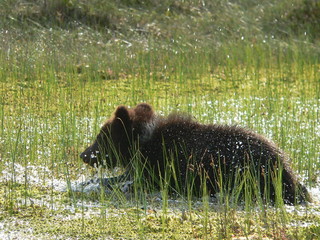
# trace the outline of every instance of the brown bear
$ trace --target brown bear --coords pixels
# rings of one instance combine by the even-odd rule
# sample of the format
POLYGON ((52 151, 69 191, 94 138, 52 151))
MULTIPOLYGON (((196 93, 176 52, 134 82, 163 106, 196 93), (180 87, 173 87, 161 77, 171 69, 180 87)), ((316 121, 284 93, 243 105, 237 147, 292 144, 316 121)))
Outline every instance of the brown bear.
POLYGON ((305 187, 299 183, 290 166, 288 156, 273 143, 264 137, 250 130, 236 126, 219 125, 215 124, 206 125, 198 123, 187 115, 174 113, 166 117, 157 116, 150 105, 142 103, 131 109, 124 106, 119 106, 112 117, 103 125, 94 143, 85 150, 80 156, 84 162, 92 166, 102 165, 111 168, 119 165, 129 170, 133 170, 136 166, 133 159, 138 159, 142 166, 143 178, 145 182, 149 181, 156 186, 162 186, 167 183, 173 191, 200 196, 207 193, 211 196, 218 192, 235 192, 234 196, 243 196, 245 192, 251 191, 251 194, 265 201, 273 202, 281 196, 285 203, 291 204, 312 201, 305 187), (251 183, 252 188, 248 188, 251 183))

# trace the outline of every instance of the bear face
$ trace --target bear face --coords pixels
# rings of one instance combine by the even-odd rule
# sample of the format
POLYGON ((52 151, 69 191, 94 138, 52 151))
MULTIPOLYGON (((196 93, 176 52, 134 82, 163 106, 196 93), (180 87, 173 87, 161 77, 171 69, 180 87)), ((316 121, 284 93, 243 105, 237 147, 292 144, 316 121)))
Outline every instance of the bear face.
POLYGON ((235 126, 217 125, 205 125, 197 123, 189 115, 170 114, 167 118, 156 116, 150 105, 143 103, 130 110, 124 106, 119 106, 112 117, 103 125, 94 143, 85 150, 80 156, 84 162, 92 166, 102 165, 112 168, 120 165, 129 170, 135 167, 131 160, 139 154, 143 162, 143 173, 144 181, 152 180, 154 184, 159 186, 164 177, 168 176, 168 170, 175 173, 169 176, 168 182, 170 186, 180 192, 185 193, 191 188, 192 195, 201 196, 205 188, 210 196, 222 190, 232 191, 238 185, 242 185, 250 178, 254 183, 255 191, 259 193, 263 199, 275 201, 277 195, 282 195, 285 202, 291 204, 312 200, 305 187, 300 184, 289 165, 289 158, 272 142, 248 129, 235 126), (274 186, 274 178, 281 182, 281 194, 274 186))
POLYGON ((150 138, 155 126, 154 121, 154 113, 150 105, 141 103, 133 109, 129 109, 124 106, 119 106, 112 117, 103 125, 93 144, 86 149, 80 156, 83 160, 83 161, 91 166, 96 166, 103 165, 112 168, 118 165, 126 166, 128 163, 130 155, 130 148, 134 142, 138 141, 145 142, 150 138))

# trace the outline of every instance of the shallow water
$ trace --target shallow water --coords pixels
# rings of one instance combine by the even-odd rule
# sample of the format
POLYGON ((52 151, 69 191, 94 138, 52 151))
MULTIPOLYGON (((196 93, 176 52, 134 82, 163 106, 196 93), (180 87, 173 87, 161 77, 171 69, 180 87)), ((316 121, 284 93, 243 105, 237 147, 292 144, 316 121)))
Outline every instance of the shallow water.
MULTIPOLYGON (((63 193, 68 190, 76 192, 84 192, 85 194, 98 193, 101 191, 100 180, 97 175, 93 177, 79 174, 75 180, 71 181, 69 188, 65 179, 59 179, 52 177, 43 179, 44 172, 49 177, 50 170, 46 167, 29 165, 27 168, 27 177, 25 174, 26 168, 18 163, 13 164, 5 164, 1 172, 0 182, 5 183, 11 182, 23 184, 27 181, 29 185, 40 187, 50 188, 54 191, 63 193)), ((108 211, 108 208, 103 206, 98 200, 96 201, 79 199, 72 204, 64 204, 55 196, 43 196, 40 198, 23 198, 18 201, 20 205, 35 206, 44 206, 52 210, 67 210, 70 214, 57 215, 56 217, 66 220, 87 219, 101 215, 101 207, 103 207, 105 216, 112 216, 116 217, 122 214, 126 214, 125 210, 108 211), (77 209, 85 209, 80 212, 77 209)), ((48 235, 34 236, 34 229, 30 225, 30 219, 23 219, 12 217, 9 219, 2 219, 0 222, 0 239, 47 239, 53 236, 48 235), (15 225, 19 225, 19 230, 13 230, 15 225)), ((285 206, 286 211, 294 213, 301 216, 305 216, 307 210, 309 214, 320 216, 320 209, 319 205, 320 199, 320 185, 318 180, 317 186, 308 189, 311 193, 316 201, 307 207, 303 206, 285 206)), ((185 200, 173 199, 169 199, 166 214, 169 216, 183 215, 183 209, 187 209, 187 205, 185 200)), ((157 206, 147 206, 156 210, 159 214, 162 212, 161 208, 162 204, 161 193, 157 196, 153 197, 157 206)), ((290 226, 307 227, 317 224, 316 222, 297 221, 289 223, 290 226)), ((210 208, 217 212, 222 211, 215 201, 209 203, 210 208)), ((201 208, 203 201, 197 201, 192 204, 201 208)), ((69 239, 62 237, 56 236, 56 239, 69 239)), ((106 193, 111 193, 109 189, 106 193)), ((258 209, 256 211, 262 211, 258 209)))
MULTIPOLYGON (((31 185, 40 187, 51 188, 55 191, 60 192, 65 192, 69 190, 76 192, 82 192, 87 194, 94 193, 99 193, 102 185, 106 192, 107 193, 111 193, 112 189, 106 189, 105 188, 106 184, 105 182, 101 182, 101 178, 97 173, 95 176, 85 175, 78 175, 77 179, 70 182, 70 186, 65 179, 57 179, 53 177, 48 178, 44 180, 42 176, 43 176, 44 172, 48 174, 52 172, 46 167, 40 166, 27 166, 27 177, 25 174, 26 168, 16 162, 13 167, 11 164, 5 163, 6 168, 2 170, 0 178, 0 182, 7 182, 11 181, 15 183, 24 184, 26 182, 31 185)), ((316 203, 320 203, 320 176, 317 183, 317 185, 308 189, 316 203)), ((119 188, 124 192, 127 192, 129 188, 133 181, 128 180, 123 183, 124 189, 119 188)), ((108 179, 108 175, 102 176, 102 180, 108 179)))

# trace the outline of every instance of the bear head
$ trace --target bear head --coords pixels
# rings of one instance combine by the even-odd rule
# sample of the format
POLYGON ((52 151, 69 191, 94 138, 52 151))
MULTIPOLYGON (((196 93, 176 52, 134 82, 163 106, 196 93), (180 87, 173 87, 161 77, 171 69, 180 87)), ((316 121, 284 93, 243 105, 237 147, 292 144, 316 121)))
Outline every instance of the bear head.
POLYGON ((126 167, 129 163, 132 152, 139 144, 147 141, 151 138, 155 125, 155 115, 151 106, 145 103, 141 103, 131 110, 124 106, 118 106, 113 115, 102 127, 93 144, 86 149, 80 156, 84 162, 92 166, 97 166, 101 165, 110 168, 120 165, 126 167))

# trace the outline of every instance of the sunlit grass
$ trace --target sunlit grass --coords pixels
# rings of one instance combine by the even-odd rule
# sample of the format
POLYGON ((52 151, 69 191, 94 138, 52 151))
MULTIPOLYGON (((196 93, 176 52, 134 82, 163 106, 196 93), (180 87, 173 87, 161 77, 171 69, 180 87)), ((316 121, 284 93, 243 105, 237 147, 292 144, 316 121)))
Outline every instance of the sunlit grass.
MULTIPOLYGON (((282 65, 274 64, 257 68, 249 64, 241 65, 231 63, 224 66, 207 66, 206 71, 199 75, 195 72, 185 76, 181 73, 179 77, 153 78, 153 71, 146 76, 140 72, 133 76, 126 76, 108 80, 92 78, 99 69, 86 68, 84 73, 75 72, 75 67, 71 65, 60 71, 44 66, 41 75, 35 74, 35 79, 21 80, 18 73, 2 81, 1 148, 5 150, 1 153, 1 170, 11 170, 14 174, 10 177, 2 176, 5 180, 3 201, 6 211, 14 216, 25 208, 26 204, 36 198, 43 199, 42 193, 36 193, 32 182, 28 179, 29 171, 28 166, 44 166, 49 169, 38 172, 39 183, 44 184, 58 178, 64 182, 73 181, 83 174, 89 176, 90 172, 81 162, 78 155, 95 136, 100 126, 111 114, 117 105, 135 106, 138 102, 147 102, 153 105, 157 112, 166 115, 174 109, 190 113, 200 122, 235 124, 250 127, 274 140, 292 157, 294 169, 307 179, 306 183, 311 185, 315 181, 319 168, 317 143, 319 139, 319 101, 317 97, 319 87, 317 67, 313 64, 299 66, 300 62, 293 62, 282 65), (25 179, 21 182, 15 178, 16 164, 21 164, 25 179), (85 74, 88 80, 82 81, 85 74)), ((170 215, 169 197, 164 186, 160 203, 150 205, 154 200, 148 198, 139 186, 134 191, 137 195, 129 199, 120 192, 108 196, 96 194, 91 197, 82 194, 60 195, 53 186, 47 183, 45 192, 50 196, 49 203, 53 206, 57 205, 57 199, 64 199, 59 205, 61 209, 64 204, 71 203, 77 211, 82 211, 81 226, 75 221, 69 222, 89 236, 96 236, 92 232, 96 227, 101 235, 141 237, 150 234, 159 234, 163 236, 181 238, 186 234, 201 238, 216 237, 223 239, 236 234, 244 236, 278 236, 282 234, 302 236, 310 228, 286 231, 288 222, 295 221, 299 222, 299 215, 283 215, 283 207, 274 213, 261 205, 256 210, 252 210, 253 203, 248 198, 245 202, 243 216, 237 210, 237 204, 224 205, 229 202, 228 198, 221 199, 222 210, 216 213, 207 200, 203 197, 202 208, 198 210, 192 204, 193 199, 188 198, 177 218, 170 215), (107 215, 110 207, 116 205, 123 206, 123 211, 130 211, 132 200, 137 202, 137 212, 128 218, 107 215), (100 201, 101 207, 95 218, 88 223, 85 212, 89 210, 85 205, 89 199, 100 201), (172 228, 182 221, 185 227, 177 232, 172 228), (147 208, 163 212, 159 215, 149 214, 147 208), (119 221, 131 230, 127 231, 118 225, 119 221), (188 219, 193 214, 198 217, 192 217, 192 224, 188 226, 188 219), (107 224, 111 227, 102 231, 102 225, 107 224), (256 221, 251 219, 252 214, 256 215, 256 221), (267 223, 268 227, 262 227, 262 223, 267 223), (141 206, 146 210, 140 211, 141 206)), ((45 227, 45 232, 52 235, 54 230, 49 227, 45 227)), ((66 237, 73 232, 72 228, 64 232, 66 237)))

